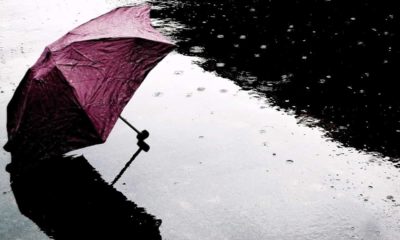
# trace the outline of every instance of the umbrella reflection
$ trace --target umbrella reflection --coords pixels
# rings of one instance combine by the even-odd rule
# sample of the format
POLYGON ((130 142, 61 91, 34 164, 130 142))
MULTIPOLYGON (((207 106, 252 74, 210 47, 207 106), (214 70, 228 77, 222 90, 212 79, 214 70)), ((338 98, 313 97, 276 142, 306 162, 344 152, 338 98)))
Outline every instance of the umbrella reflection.
POLYGON ((137 239, 161 239, 159 228, 161 221, 146 213, 145 209, 137 206, 134 202, 130 201, 121 193, 104 181, 83 156, 77 157, 56 157, 34 161, 20 161, 14 157, 8 171, 10 171, 12 190, 21 213, 28 217, 34 222, 49 236, 55 239, 124 239, 128 238, 137 239), (23 164, 15 165, 22 162, 30 162, 30 165, 23 164))

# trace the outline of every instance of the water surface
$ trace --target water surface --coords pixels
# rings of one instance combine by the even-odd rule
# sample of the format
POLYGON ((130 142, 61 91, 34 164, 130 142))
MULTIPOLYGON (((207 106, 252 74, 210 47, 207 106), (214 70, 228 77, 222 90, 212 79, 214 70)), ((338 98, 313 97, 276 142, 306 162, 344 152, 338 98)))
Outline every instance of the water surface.
MULTIPOLYGON (((396 157, 395 136, 382 133, 395 131, 396 102, 392 101, 391 88, 379 87, 392 106, 393 118, 382 116, 386 126, 363 128, 361 114, 365 113, 367 119, 377 119, 377 111, 362 111, 363 97, 343 91, 350 83, 355 92, 360 90, 353 77, 359 71, 357 67, 342 67, 355 62, 345 55, 337 55, 330 64, 318 59, 312 62, 309 55, 303 60, 303 52, 312 47, 319 57, 337 48, 309 43, 312 34, 301 28, 312 5, 269 6, 260 1, 223 1, 181 2, 154 2, 153 24, 177 42, 179 48, 162 61, 149 75, 122 114, 138 128, 150 130, 149 153, 141 153, 114 187, 128 199, 163 221, 160 229, 163 239, 291 239, 400 239, 399 188, 399 171, 390 160, 396 157), (302 30, 306 40, 305 45, 292 46, 286 35, 297 31, 293 38, 299 43, 302 30), (330 100, 338 114, 324 114, 321 110, 330 100), (266 30, 269 18, 273 33, 266 30), (333 89, 341 93, 333 99, 333 89), (377 141, 380 133, 386 141, 377 141), (321 75, 325 76, 325 82, 319 83, 321 75), (351 124, 337 132, 332 130, 351 124), (354 130, 356 125, 366 131, 354 130), (366 142, 368 151, 361 150, 366 142), (339 59, 345 61, 346 65, 341 65, 339 59), (345 104, 337 99, 347 99, 345 104), (343 115, 343 125, 338 119, 343 115), (348 113, 354 110, 354 116, 348 113)), ((0 47, 0 88, 0 108, 4 109, 18 83, 29 66, 33 64, 45 46, 75 26, 129 1, 73 1, 29 2, 2 0, 0 47)), ((106 143, 75 152, 81 152, 105 182, 110 183, 137 149, 135 133, 119 120, 106 143)), ((10 187, 9 174, 3 170, 10 159, 9 153, 1 151, 0 198, 0 239, 49 239, 32 221, 20 214, 10 187)), ((347 19, 347 14, 321 4, 321 18, 331 11, 333 18, 341 14, 347 19)), ((3 116, 0 140, 6 142, 5 115, 3 116)), ((325 29, 316 18, 310 28, 325 29)), ((320 43, 329 42, 322 33, 320 43)), ((348 34, 357 29, 350 26, 348 34)), ((392 84, 383 80, 382 86, 392 84)))

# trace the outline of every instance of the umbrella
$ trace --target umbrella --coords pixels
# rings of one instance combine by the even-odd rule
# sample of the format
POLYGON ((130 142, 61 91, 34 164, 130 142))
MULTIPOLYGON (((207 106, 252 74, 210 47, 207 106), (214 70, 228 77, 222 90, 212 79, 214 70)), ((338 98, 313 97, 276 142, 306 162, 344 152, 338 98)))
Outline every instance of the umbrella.
MULTIPOLYGON (((65 153, 72 150, 104 142, 107 138, 124 108, 147 75, 175 46, 150 25, 150 7, 146 5, 133 6, 119 7, 72 30, 53 43, 47 46, 38 60, 26 73, 16 90, 7 108, 7 121, 8 141, 4 148, 22 160, 26 155, 30 158, 43 158, 65 153)), ((142 139, 148 136, 147 131, 138 136, 140 145, 144 145, 142 139)))

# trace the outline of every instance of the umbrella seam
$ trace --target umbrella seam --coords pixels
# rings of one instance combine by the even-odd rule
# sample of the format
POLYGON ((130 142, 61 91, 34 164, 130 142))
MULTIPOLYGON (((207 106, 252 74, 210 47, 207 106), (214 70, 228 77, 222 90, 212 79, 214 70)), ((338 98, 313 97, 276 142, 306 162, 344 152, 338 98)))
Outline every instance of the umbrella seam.
MULTIPOLYGON (((121 40, 136 39, 140 39, 145 41, 149 41, 157 43, 162 43, 173 46, 175 46, 177 45, 171 42, 172 41, 154 40, 141 37, 105 37, 103 38, 87 39, 85 40, 75 41, 61 48, 53 50, 49 48, 51 52, 56 52, 61 51, 70 46, 73 44, 77 43, 94 42, 98 41, 115 40, 121 40)), ((168 38, 167 40, 169 40, 168 38)))

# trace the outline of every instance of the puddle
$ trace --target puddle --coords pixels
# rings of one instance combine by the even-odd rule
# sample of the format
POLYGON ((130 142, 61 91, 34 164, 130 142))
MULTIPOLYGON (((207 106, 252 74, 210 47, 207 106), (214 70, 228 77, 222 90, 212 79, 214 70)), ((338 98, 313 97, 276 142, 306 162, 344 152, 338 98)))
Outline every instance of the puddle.
MULTIPOLYGON (((225 17, 215 13, 199 21, 205 15, 200 11, 192 18, 196 23, 196 32, 201 33, 212 26, 216 27, 213 40, 204 44, 200 41, 193 42, 193 35, 178 33, 192 29, 179 15, 183 8, 190 13, 200 7, 208 6, 221 13, 226 10, 220 2, 201 2, 185 3, 171 0, 170 4, 183 3, 172 13, 167 14, 169 3, 160 6, 154 16, 165 16, 164 21, 153 19, 168 34, 175 35, 174 39, 191 41, 180 46, 196 58, 174 52, 163 60, 149 75, 125 109, 123 115, 139 129, 146 129, 151 133, 147 141, 151 148, 148 153, 141 153, 115 186, 126 197, 163 221, 160 230, 164 239, 289 239, 377 239, 390 240, 399 238, 400 211, 396 200, 400 198, 399 172, 390 161, 391 157, 370 151, 379 150, 373 137, 369 138, 370 152, 361 151, 357 141, 365 136, 356 126, 361 117, 352 118, 335 108, 326 107, 322 113, 339 117, 333 119, 320 117, 320 107, 313 112, 318 95, 305 95, 306 85, 312 93, 318 93, 327 90, 323 87, 339 77, 328 71, 321 73, 325 82, 315 85, 302 82, 291 86, 297 77, 292 68, 278 70, 272 74, 279 80, 264 81, 266 76, 253 72, 260 68, 259 61, 265 63, 265 50, 276 56, 274 39, 257 38, 262 42, 254 44, 254 36, 246 31, 228 32, 214 22, 231 17, 227 11, 225 17), (331 120, 339 135, 345 134, 345 141, 337 142, 341 137, 329 138, 332 129, 325 126, 331 120), (214 46, 214 41, 230 41, 224 48, 214 46), (299 110, 305 110, 303 119, 299 119, 299 110), (207 67, 203 68, 209 59, 213 62, 207 67), (269 98, 265 93, 277 93, 269 98), (296 108, 287 111, 293 104, 296 108), (348 136, 356 136, 347 141, 348 136), (204 58, 209 53, 212 57, 204 58)), ((120 5, 131 1, 106 1, 102 3, 70 1, 66 3, 18 3, 6 0, 0 13, 2 34, 0 39, 1 51, 1 83, 0 106, 4 110, 16 85, 25 73, 27 66, 32 65, 45 46, 76 25, 120 5), (48 11, 62 7, 64 11, 48 11)), ((83 154, 106 182, 111 182, 137 149, 136 134, 119 120, 106 143, 77 151, 83 154)), ((12 194, 1 194, 0 201, 2 220, 0 224, 0 239, 46 239, 45 234, 32 222, 20 214, 12 194)), ((243 3, 248 14, 260 18, 266 10, 243 3)), ((10 192, 8 173, 0 176, 0 192, 10 192)), ((385 132, 370 121, 368 129, 361 127, 367 134, 385 132)), ((290 24, 290 34, 298 32, 299 26, 296 22, 284 25, 286 32, 290 24)), ((0 167, 4 169, 9 160, 9 155, 3 151, 0 167)), ((6 141, 5 121, 0 131, 2 144, 6 141)), ((292 66, 301 61, 309 62, 311 58, 302 59, 302 52, 292 66)), ((361 92, 357 86, 343 85, 351 91, 361 92)), ((387 109, 385 120, 395 110, 387 109)), ((284 41, 285 45, 290 47, 291 41, 284 41)), ((393 126, 389 120, 389 130, 393 126)))

